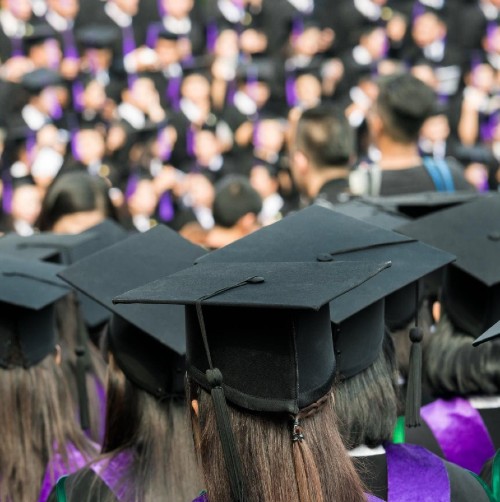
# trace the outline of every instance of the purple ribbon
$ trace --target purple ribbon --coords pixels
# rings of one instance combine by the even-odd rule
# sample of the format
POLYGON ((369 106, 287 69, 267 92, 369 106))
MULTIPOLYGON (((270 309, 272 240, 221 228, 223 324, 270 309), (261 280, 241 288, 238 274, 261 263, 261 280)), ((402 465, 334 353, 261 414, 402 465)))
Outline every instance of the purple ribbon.
POLYGON ((74 107, 77 112, 81 112, 83 109, 83 99, 84 87, 82 82, 78 80, 75 80, 72 85, 72 89, 73 103, 74 107))
POLYGON ((163 162, 167 162, 171 158, 172 148, 169 137, 169 132, 167 128, 159 130, 157 137, 158 145, 158 156, 163 162))
POLYGON ((384 447, 386 448, 388 487, 388 502, 403 502, 449 502, 451 493, 449 480, 445 465, 441 459, 424 448, 417 445, 385 443, 384 447))
POLYGON ((133 496, 133 490, 128 482, 128 471, 132 462, 132 453, 127 450, 119 453, 108 459, 103 459, 92 464, 90 467, 103 481, 113 493, 119 501, 123 501, 131 499, 133 496))
POLYGON ((289 107, 293 107, 295 106, 297 102, 295 88, 295 79, 294 77, 291 73, 286 79, 285 86, 285 90, 287 103, 289 107))
POLYGON ((86 465, 91 460, 88 458, 71 443, 68 443, 66 447, 68 462, 65 463, 61 454, 57 452, 53 456, 46 469, 42 483, 38 502, 46 502, 51 492, 53 487, 59 478, 64 475, 73 473, 86 465))
POLYGON ((4 180, 3 192, 2 203, 2 209, 6 214, 10 214, 12 210, 13 189, 12 180, 4 180))
POLYGON ((174 207, 171 194, 167 191, 167 192, 163 193, 160 199, 159 203, 159 207, 158 209, 160 218, 164 222, 168 222, 173 220, 175 213, 174 207))
POLYGON ((125 199, 128 201, 134 194, 137 189, 137 188, 139 181, 139 176, 132 174, 129 178, 126 186, 125 193, 125 199))
POLYGON ((150 48, 154 48, 158 39, 159 34, 161 29, 161 27, 160 23, 157 23, 150 25, 147 31, 146 41, 146 45, 150 48))
POLYGON ((218 31, 217 26, 215 22, 211 22, 207 24, 206 29, 206 46, 209 53, 213 53, 214 52, 217 39, 218 35, 218 31))
POLYGON ((179 109, 180 90, 182 81, 182 77, 175 76, 177 77, 170 77, 167 86, 166 92, 168 101, 174 111, 178 111, 179 109))
POLYGON ((491 438, 479 412, 465 399, 459 397, 449 400, 439 399, 421 408, 421 416, 431 430, 439 445, 446 459, 477 474, 479 474, 485 462, 495 454, 495 449, 491 438))
POLYGON ((19 37, 12 37, 11 40, 11 48, 12 46, 11 55, 12 57, 21 56, 23 55, 23 50, 22 39, 19 37))
POLYGON ((76 46, 74 37, 72 29, 67 29, 62 32, 62 36, 64 44, 64 57, 69 59, 78 60, 79 56, 76 46))
POLYGON ((164 0, 158 0, 157 3, 158 8, 158 12, 161 18, 165 17, 167 14, 167 10, 164 4, 164 0))

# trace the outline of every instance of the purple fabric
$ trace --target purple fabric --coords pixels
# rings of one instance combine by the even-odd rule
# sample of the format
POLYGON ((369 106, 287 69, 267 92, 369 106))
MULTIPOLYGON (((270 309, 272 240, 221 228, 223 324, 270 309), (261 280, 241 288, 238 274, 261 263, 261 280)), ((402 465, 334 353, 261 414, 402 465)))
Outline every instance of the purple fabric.
POLYGON ((157 24, 153 24, 148 28, 147 32, 146 41, 146 45, 150 48, 154 48, 156 44, 161 28, 161 26, 158 22, 157 24))
POLYGON ((127 480, 127 472, 132 461, 132 455, 130 451, 124 451, 109 459, 104 459, 93 463, 90 467, 103 481, 113 493, 119 501, 127 501, 127 493, 129 499, 132 495, 132 490, 130 490, 130 484, 127 480))
POLYGON ((167 11, 164 4, 163 0, 157 0, 158 12, 161 18, 165 17, 167 15, 167 11))
POLYGON ((78 59, 79 55, 76 46, 73 32, 70 28, 69 30, 65 30, 61 32, 64 43, 64 57, 70 59, 78 59))
MULTIPOLYGON (((66 447, 68 458, 68 464, 66 464, 60 454, 55 452, 51 462, 48 464, 42 483, 38 502, 46 502, 51 492, 53 487, 61 476, 72 473, 85 466, 91 459, 87 457, 75 447, 71 442, 66 447)), ((97 445, 95 445, 97 451, 97 445)))
POLYGON ((450 486, 447 472, 444 464, 441 459, 424 448, 417 445, 385 443, 387 462, 388 486, 388 502, 450 502, 450 486))
POLYGON ((439 399, 421 408, 421 416, 429 427, 437 441, 446 459, 477 474, 479 474, 484 463, 495 454, 495 449, 491 438, 479 412, 466 400, 462 398, 456 398, 449 400, 439 399))
POLYGON ((134 194, 137 188, 139 182, 139 178, 138 176, 133 174, 129 178, 126 186, 125 193, 125 199, 128 201, 134 194))
POLYGON ((170 160, 172 152, 172 146, 170 142, 168 131, 165 127, 164 129, 160 130, 157 136, 159 155, 160 159, 164 162, 166 162, 170 160))
POLYGON ((19 37, 13 37, 9 40, 11 40, 11 48, 12 46, 11 55, 13 57, 18 56, 22 56, 23 54, 23 48, 22 39, 19 37))
POLYGON ((130 25, 122 28, 123 40, 123 52, 124 56, 136 49, 134 33, 132 25, 130 25))
POLYGON ((218 31, 217 26, 215 22, 211 22, 207 24, 206 31, 206 44, 207 50, 211 53, 214 51, 218 35, 218 31))
POLYGON ((296 104, 295 81, 295 77, 294 79, 293 75, 289 75, 286 79, 285 86, 286 97, 287 103, 289 107, 294 107, 296 104))
POLYGON ((81 112, 83 109, 83 99, 84 87, 82 82, 78 80, 75 80, 72 85, 73 104, 76 111, 81 112))
POLYGON ((174 111, 178 111, 179 109, 180 90, 182 79, 182 77, 170 77, 167 86, 166 92, 168 100, 171 106, 174 111))
POLYGON ((172 198, 168 191, 161 196, 159 203, 159 216, 163 222, 168 222, 173 220, 175 213, 172 198))
POLYGON ((195 156, 194 155, 194 131, 192 126, 191 125, 188 129, 187 127, 186 136, 186 148, 187 154, 191 157, 195 156))
POLYGON ((106 404, 107 400, 106 395, 106 390, 104 386, 100 380, 94 374, 94 380, 96 392, 98 398, 99 404, 99 424, 98 437, 101 445, 103 443, 105 431, 106 415, 106 404))

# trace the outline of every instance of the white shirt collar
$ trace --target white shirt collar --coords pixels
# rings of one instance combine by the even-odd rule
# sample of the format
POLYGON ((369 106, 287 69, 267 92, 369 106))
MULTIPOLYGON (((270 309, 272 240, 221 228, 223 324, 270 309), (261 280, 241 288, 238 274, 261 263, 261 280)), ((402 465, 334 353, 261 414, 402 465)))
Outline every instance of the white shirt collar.
POLYGON ((348 451, 349 456, 354 457, 365 457, 378 455, 382 455, 386 453, 384 447, 380 446, 373 448, 371 448, 365 445, 361 445, 348 451))
POLYGON ((0 24, 5 34, 9 37, 23 37, 26 33, 26 23, 20 20, 13 15, 10 11, 6 10, 2 10, 0 13, 0 24))
POLYGON ((128 103, 121 103, 118 107, 118 115, 123 119, 130 123, 134 128, 138 130, 144 128, 146 121, 145 115, 141 110, 134 106, 128 103))
POLYGON ((354 5, 357 10, 370 20, 375 21, 379 19, 381 15, 381 7, 375 4, 374 4, 372 0, 354 0, 354 5))
POLYGON ((43 127, 46 123, 50 122, 50 119, 32 105, 28 104, 29 105, 24 106, 21 113, 23 119, 31 130, 37 131, 43 127))
POLYGON ((123 11, 113 2, 108 1, 105 5, 105 12, 119 27, 124 28, 130 26, 132 23, 132 17, 123 11))
POLYGON ((49 10, 45 16, 46 20, 56 31, 60 32, 72 29, 73 25, 74 24, 72 20, 69 20, 61 16, 57 13, 55 11, 49 10))
POLYGON ((163 18, 163 24, 165 28, 169 31, 178 35, 183 35, 187 34, 191 31, 192 25, 190 18, 186 17, 182 19, 177 19, 171 16, 167 16, 163 18))

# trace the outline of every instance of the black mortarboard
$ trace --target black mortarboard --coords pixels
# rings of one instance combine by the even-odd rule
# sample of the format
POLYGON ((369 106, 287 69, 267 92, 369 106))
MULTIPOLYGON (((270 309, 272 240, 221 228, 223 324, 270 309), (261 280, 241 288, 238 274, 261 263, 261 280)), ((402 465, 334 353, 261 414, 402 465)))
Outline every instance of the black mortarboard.
POLYGON ((112 48, 115 41, 119 39, 120 35, 119 31, 111 26, 99 25, 90 25, 76 31, 76 38, 79 44, 86 48, 90 48, 103 49, 112 48))
POLYGON ((158 39, 161 39, 173 41, 178 41, 180 37, 179 34, 173 32, 165 28, 162 28, 158 33, 158 39))
POLYGON ((497 338, 500 337, 500 322, 499 320, 496 324, 491 327, 473 342, 473 346, 477 346, 483 343, 497 338))
POLYGON ((56 39, 56 32, 50 25, 46 24, 37 24, 29 27, 26 34, 23 38, 22 42, 23 42, 24 49, 27 53, 31 47, 35 46, 44 42, 50 39, 56 39))
MULTIPOLYGON (((0 238, 0 253, 15 254, 20 251, 23 256, 57 263, 65 265, 69 265, 106 247, 127 237, 128 233, 121 227, 110 220, 106 220, 82 233, 73 235, 67 234, 57 234, 45 232, 26 237, 18 236, 13 234, 0 238)), ((109 319, 109 312, 98 304, 79 294, 80 303, 85 322, 90 329, 96 327, 109 319)))
POLYGON ((323 396, 331 386, 335 372, 335 363, 327 302, 355 288, 388 266, 383 264, 352 262, 320 263, 207 263, 195 266, 123 294, 113 300, 117 303, 168 303, 186 305, 188 365, 193 378, 206 389, 210 388, 204 373, 209 367, 195 307, 201 301, 212 361, 223 373, 228 397, 235 404, 254 411, 295 413, 323 396), (295 343, 290 343, 293 332, 295 336, 295 343))
MULTIPOLYGON (((441 251, 393 232, 318 206, 311 206, 271 225, 263 228, 236 242, 202 257, 199 262, 270 261, 306 261, 369 260, 375 262, 392 261, 391 268, 369 282, 335 300, 331 305, 331 321, 338 325, 379 301, 409 285, 453 260, 453 256, 441 251)), ((343 376, 351 376, 372 364, 379 353, 383 337, 382 329, 378 341, 371 340, 367 342, 356 341, 350 336, 343 340, 349 346, 343 347, 342 354, 339 359, 339 368, 343 376), (374 343, 370 350, 366 343, 374 343)), ((372 326, 368 332, 375 332, 372 326)))
POLYGON ((402 233, 457 255, 457 261, 446 270, 442 301, 447 314, 456 326, 473 336, 478 336, 500 318, 500 269, 499 265, 500 249, 500 196, 496 195, 483 198, 423 217, 398 229, 402 233))
POLYGON ((271 83, 275 78, 276 71, 272 61, 270 58, 255 58, 250 64, 240 65, 237 69, 237 75, 239 79, 248 82, 246 83, 259 82, 271 83))
MULTIPOLYGON (((226 399, 236 405, 252 411, 294 414, 328 394, 335 377, 335 358, 330 327, 328 302, 372 277, 385 268, 388 264, 348 263, 203 263, 119 296, 113 301, 128 303, 170 303, 186 305, 187 364, 189 373, 194 381, 211 393, 227 471, 234 500, 244 500, 245 482, 228 415, 226 399)), ((292 440, 302 440, 298 432, 299 422, 295 417, 292 440)))
POLYGON ((69 293, 69 289, 55 274, 62 269, 56 265, 6 256, 2 256, 0 263, 0 367, 9 368, 16 366, 27 368, 37 364, 55 349, 56 343, 56 323, 54 307, 55 302, 69 293))
POLYGON ((58 72, 47 68, 39 68, 24 75, 21 80, 21 85, 32 94, 38 94, 44 89, 48 87, 61 85, 63 82, 62 78, 58 72))
POLYGON ((164 397, 173 393, 182 395, 184 388, 185 323, 183 308, 171 305, 161 307, 149 305, 113 305, 112 298, 121 292, 137 287, 162 275, 172 274, 190 266, 205 250, 192 244, 162 224, 147 232, 131 237, 77 262, 58 275, 78 290, 99 303, 114 314, 110 326, 110 347, 119 366, 132 381, 157 397, 164 397))
POLYGON ((397 211, 411 218, 418 218, 437 211, 472 201, 477 198, 487 196, 478 192, 472 191, 440 192, 433 191, 411 194, 390 196, 368 197, 363 197, 362 200, 371 205, 390 211, 397 211))
POLYGON ((363 199, 352 199, 347 202, 333 206, 332 209, 337 212, 366 222, 373 225, 390 230, 394 230, 409 221, 407 217, 395 209, 386 209, 363 199))

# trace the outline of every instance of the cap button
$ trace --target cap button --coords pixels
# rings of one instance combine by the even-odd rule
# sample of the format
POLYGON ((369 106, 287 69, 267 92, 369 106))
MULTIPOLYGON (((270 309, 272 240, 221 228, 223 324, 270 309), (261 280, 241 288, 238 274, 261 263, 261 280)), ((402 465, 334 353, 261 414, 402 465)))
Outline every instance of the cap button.
POLYGON ((251 284, 256 284, 265 282, 265 280, 263 277, 259 276, 257 276, 250 278, 247 282, 251 284))
POLYGON ((316 256, 318 257, 316 258, 318 262, 328 262, 333 261, 333 258, 331 254, 327 253, 323 253, 316 256))
POLYGON ((493 241, 500 241, 500 231, 493 231, 488 234, 488 238, 493 241))

